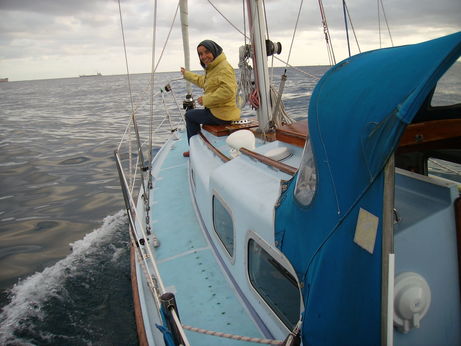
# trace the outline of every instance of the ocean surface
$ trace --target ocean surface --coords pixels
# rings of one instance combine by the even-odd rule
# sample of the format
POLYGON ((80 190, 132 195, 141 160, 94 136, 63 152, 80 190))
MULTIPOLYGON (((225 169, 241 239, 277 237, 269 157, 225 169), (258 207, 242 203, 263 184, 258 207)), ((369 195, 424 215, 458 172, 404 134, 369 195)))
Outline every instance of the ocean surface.
MULTIPOLYGON (((135 345, 137 341, 131 293, 129 259, 129 238, 123 200, 113 155, 131 114, 130 95, 126 76, 104 76, 100 77, 74 78, 0 83, 0 345, 135 345)), ((289 69, 284 96, 286 112, 298 120, 307 116, 307 103, 317 80, 289 69)), ((148 98, 149 73, 130 76, 134 107, 139 118, 147 118, 149 113, 148 98)), ((457 63, 453 76, 446 78, 439 92, 440 103, 461 102, 461 64, 457 63)), ((155 83, 162 86, 170 80, 180 77, 179 72, 159 74, 155 83)), ((173 82, 172 86, 181 103, 186 91, 182 82, 173 82)), ((301 67, 303 71, 319 77, 326 71, 327 67, 301 67)), ((157 145, 166 139, 166 134, 158 134, 154 140, 157 145)), ((274 80, 278 80, 283 69, 275 69, 274 80)), ((156 100, 156 107, 160 107, 162 102, 156 100)))

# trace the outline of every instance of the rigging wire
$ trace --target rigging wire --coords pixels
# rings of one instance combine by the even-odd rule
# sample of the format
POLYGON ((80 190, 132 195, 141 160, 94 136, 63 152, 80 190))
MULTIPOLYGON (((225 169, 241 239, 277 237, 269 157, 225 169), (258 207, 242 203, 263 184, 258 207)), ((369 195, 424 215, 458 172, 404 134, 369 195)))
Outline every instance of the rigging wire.
MULTIPOLYGON (((211 1, 212 0, 208 0, 208 1, 217 12, 230 24, 233 28, 244 36, 245 40, 245 44, 246 44, 246 40, 250 38, 247 34, 246 22, 246 18, 245 11, 244 12, 244 29, 245 31, 243 32, 239 29, 227 18, 222 13, 211 1)), ((296 71, 312 78, 316 80, 319 80, 320 78, 314 75, 308 73, 304 71, 289 64, 289 62, 282 59, 274 55, 274 59, 275 59, 296 71)), ((242 0, 243 5, 245 2, 245 0, 242 0)))
POLYGON ((343 8, 343 12, 345 27, 346 35, 347 45, 349 57, 351 57, 350 41, 349 38, 348 25, 346 13, 346 5, 345 0, 342 1, 343 8))
POLYGON ((210 4, 223 18, 224 19, 237 31, 244 36, 244 37, 249 39, 250 38, 246 36, 246 33, 244 33, 235 25, 215 6, 212 2, 213 1, 209 0, 208 1, 210 4))
POLYGON ((379 48, 382 48, 382 44, 381 31, 381 22, 380 15, 381 17, 380 11, 379 0, 375 0, 377 1, 378 21, 378 26, 379 42, 379 48))
POLYGON ((300 0, 300 4, 295 25, 293 32, 292 38, 289 50, 287 61, 285 69, 285 71, 287 66, 288 66, 291 55, 293 45, 300 17, 304 0, 300 0))
POLYGON ((157 0, 154 1, 153 26, 153 34, 152 47, 151 74, 150 83, 151 87, 150 92, 150 120, 149 143, 149 187, 152 188, 152 173, 151 175, 152 168, 153 152, 152 154, 153 144, 153 132, 154 110, 154 97, 153 99, 155 74, 154 72, 155 64, 155 54, 156 40, 157 4, 157 0))
POLYGON ((356 33, 353 23, 352 18, 351 18, 349 10, 345 0, 344 0, 344 4, 346 13, 354 36, 359 53, 361 53, 361 50, 356 33))
POLYGON ((378 24, 379 36, 380 48, 382 48, 382 43, 381 24, 381 9, 383 14, 385 24, 386 24, 387 29, 391 43, 392 48, 394 45, 393 39, 391 34, 390 29, 385 12, 384 7, 382 0, 377 0, 378 14, 378 24))
POLYGON ((124 29, 122 15, 120 0, 118 0, 119 13, 120 19, 121 28, 123 45, 124 51, 126 70, 127 72, 128 84, 130 99, 132 114, 134 114, 134 107, 132 91, 131 84, 129 69, 127 53, 126 47, 126 43, 124 29))
POLYGON ((179 2, 178 2, 173 19, 170 26, 167 36, 158 60, 155 66, 154 73, 156 72, 159 65, 163 57, 167 44, 168 44, 171 33, 174 26, 179 9, 179 2))
POLYGON ((325 10, 324 9, 322 0, 318 0, 321 15, 322 19, 322 23, 324 32, 325 39, 327 46, 328 58, 329 56, 330 65, 335 65, 336 61, 334 52, 332 44, 328 26, 326 16, 325 10))
POLYGON ((314 75, 300 69, 295 66, 293 66, 284 60, 276 56, 274 56, 274 60, 275 59, 285 64, 290 68, 313 79, 317 81, 321 79, 320 78, 314 75))
POLYGON ((390 30, 390 26, 389 26, 387 18, 384 7, 382 0, 380 0, 382 10, 384 18, 388 32, 391 43, 392 48, 394 45, 393 39, 390 30))
MULTIPOLYGON (((119 13, 124 50, 126 67, 127 73, 128 84, 130 99, 132 113, 131 116, 132 123, 135 131, 138 146, 139 160, 140 164, 144 169, 144 158, 142 150, 142 146, 140 138, 137 124, 136 117, 134 110, 133 98, 131 84, 127 54, 126 45, 123 22, 120 0, 118 0, 119 13)), ((144 180, 143 173, 143 169, 141 169, 142 180, 142 184, 144 193, 147 193, 144 180)), ((131 172, 131 167, 130 170, 131 172)))

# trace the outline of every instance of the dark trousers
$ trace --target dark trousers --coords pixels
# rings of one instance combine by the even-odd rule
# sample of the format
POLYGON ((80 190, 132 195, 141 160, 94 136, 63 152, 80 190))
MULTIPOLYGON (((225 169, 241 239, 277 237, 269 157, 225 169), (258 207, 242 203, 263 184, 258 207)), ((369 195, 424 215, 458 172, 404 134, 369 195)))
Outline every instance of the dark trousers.
POLYGON ((188 139, 188 143, 191 137, 199 133, 201 129, 201 124, 215 125, 222 125, 232 123, 229 121, 225 121, 215 117, 207 107, 203 109, 194 109, 188 110, 185 114, 186 126, 188 139))

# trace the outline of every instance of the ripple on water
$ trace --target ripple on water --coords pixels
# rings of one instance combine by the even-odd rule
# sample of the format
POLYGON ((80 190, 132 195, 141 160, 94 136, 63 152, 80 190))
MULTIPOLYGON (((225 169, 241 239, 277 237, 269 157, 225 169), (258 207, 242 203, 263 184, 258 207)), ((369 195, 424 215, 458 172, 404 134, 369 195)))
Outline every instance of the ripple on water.
POLYGON ((90 160, 90 158, 82 156, 77 157, 68 159, 67 159, 58 163, 61 165, 71 165, 80 164, 86 162, 90 160))
POLYGON ((13 246, 0 248, 0 260, 11 255, 15 255, 23 253, 29 253, 36 252, 42 249, 42 247, 37 245, 16 245, 18 246, 13 246))

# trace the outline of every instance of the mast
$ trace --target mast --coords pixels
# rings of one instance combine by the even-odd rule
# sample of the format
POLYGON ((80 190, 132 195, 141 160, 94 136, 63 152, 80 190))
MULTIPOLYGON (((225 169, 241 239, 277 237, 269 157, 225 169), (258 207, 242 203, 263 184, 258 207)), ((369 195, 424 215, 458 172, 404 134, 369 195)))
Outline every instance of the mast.
POLYGON ((258 0, 250 0, 248 3, 248 14, 253 54, 252 56, 254 68, 256 87, 259 92, 260 106, 257 110, 257 117, 259 124, 259 128, 264 132, 268 131, 270 127, 269 119, 271 118, 270 108, 270 85, 268 71, 266 44, 265 30, 266 26, 264 11, 262 5, 262 1, 258 0))
MULTIPOLYGON (((185 69, 190 71, 190 62, 189 41, 189 34, 188 29, 189 25, 188 20, 188 5, 187 0, 180 0, 180 15, 182 35, 183 45, 184 59, 185 69)), ((192 87, 190 82, 186 82, 186 86, 187 94, 191 95, 192 91, 192 87)))

